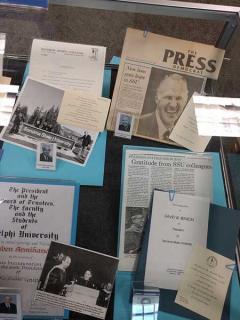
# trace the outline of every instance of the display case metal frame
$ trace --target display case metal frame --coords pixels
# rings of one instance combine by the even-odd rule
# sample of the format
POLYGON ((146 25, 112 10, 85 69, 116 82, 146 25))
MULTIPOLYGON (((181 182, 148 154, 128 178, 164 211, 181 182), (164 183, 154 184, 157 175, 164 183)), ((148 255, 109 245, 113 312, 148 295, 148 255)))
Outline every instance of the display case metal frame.
POLYGON ((119 0, 49 0, 49 4, 57 4, 101 9, 105 10, 122 11, 140 13, 181 17, 209 20, 225 21, 225 25, 216 44, 217 47, 225 49, 227 46, 239 22, 240 12, 240 7, 220 5, 215 5, 199 3, 163 0, 119 0))

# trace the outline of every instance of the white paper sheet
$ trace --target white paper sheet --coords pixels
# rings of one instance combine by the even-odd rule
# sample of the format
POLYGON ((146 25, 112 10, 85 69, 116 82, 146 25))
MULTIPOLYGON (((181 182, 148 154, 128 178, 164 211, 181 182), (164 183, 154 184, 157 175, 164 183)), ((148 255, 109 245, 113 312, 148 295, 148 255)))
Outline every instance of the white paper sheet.
POLYGON ((209 207, 210 202, 208 198, 194 197, 194 196, 178 194, 172 195, 167 192, 154 190, 151 221, 149 237, 145 274, 145 282, 153 283, 160 288, 167 289, 177 290, 182 274, 183 276, 184 269, 193 247, 197 243, 206 246, 208 225, 209 207))
POLYGON ((48 83, 63 89, 78 89, 92 92, 97 95, 101 96, 102 91, 103 75, 105 63, 105 58, 106 48, 104 47, 70 43, 34 39, 33 41, 30 60, 29 72, 29 76, 48 83))
POLYGON ((211 138, 207 136, 204 137, 199 135, 198 132, 196 119, 194 105, 193 98, 191 98, 180 117, 178 120, 169 137, 170 139, 188 149, 195 152, 203 152, 206 148, 211 138))

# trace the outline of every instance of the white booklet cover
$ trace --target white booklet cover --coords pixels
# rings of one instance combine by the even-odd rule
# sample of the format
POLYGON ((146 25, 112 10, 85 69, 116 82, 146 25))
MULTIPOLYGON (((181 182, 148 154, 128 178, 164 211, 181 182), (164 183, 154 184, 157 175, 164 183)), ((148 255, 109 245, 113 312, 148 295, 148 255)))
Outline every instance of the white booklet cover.
POLYGON ((172 194, 164 191, 154 190, 152 209, 151 223, 149 237, 148 248, 144 282, 152 283, 160 288, 176 290, 177 289, 187 261, 191 254, 192 249, 195 244, 200 244, 204 247, 206 246, 207 238, 209 210, 210 199, 206 198, 180 194, 172 194))

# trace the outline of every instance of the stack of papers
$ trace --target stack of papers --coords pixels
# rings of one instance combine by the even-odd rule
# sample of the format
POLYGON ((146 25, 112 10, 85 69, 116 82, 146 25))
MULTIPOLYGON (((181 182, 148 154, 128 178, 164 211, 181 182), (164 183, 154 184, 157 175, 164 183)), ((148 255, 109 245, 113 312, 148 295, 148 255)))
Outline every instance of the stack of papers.
POLYGON ((57 143, 57 157, 65 161, 82 166, 86 165, 91 154, 99 134, 104 128, 110 102, 109 99, 101 98, 106 48, 102 47, 68 43, 40 40, 34 40, 33 42, 30 61, 29 76, 26 80, 19 96, 16 102, 10 122, 1 134, 1 139, 7 142, 29 149, 36 150, 37 146, 40 142, 51 143, 57 143))

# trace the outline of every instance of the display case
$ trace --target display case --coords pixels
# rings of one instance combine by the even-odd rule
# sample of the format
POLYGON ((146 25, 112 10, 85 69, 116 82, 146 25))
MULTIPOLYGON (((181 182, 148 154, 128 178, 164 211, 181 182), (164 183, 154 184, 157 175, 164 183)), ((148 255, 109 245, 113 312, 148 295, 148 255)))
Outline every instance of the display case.
MULTIPOLYGON (((90 1, 73 0, 69 1, 57 0, 51 0, 48 11, 27 8, 0 7, 1 26, 0 31, 6 33, 6 44, 3 75, 12 77, 12 83, 21 85, 23 77, 29 58, 33 38, 107 46, 105 71, 111 73, 111 85, 107 96, 112 97, 114 87, 118 70, 118 65, 112 57, 120 57, 127 26, 167 36, 214 45, 226 50, 225 56, 218 81, 212 80, 207 83, 207 94, 222 97, 239 97, 240 77, 239 78, 240 62, 238 51, 240 44, 239 14, 240 10, 238 0, 229 2, 226 7, 224 1, 211 1, 207 4, 178 1, 150 1, 100 0, 90 1)), ((167 148, 171 151, 172 146, 136 137, 129 140, 117 137, 111 132, 107 132, 107 140, 103 186, 81 186, 77 230, 77 245, 84 248, 115 256, 118 254, 120 196, 122 161, 122 150, 124 145, 155 147, 167 148)), ((240 209, 240 139, 232 138, 213 137, 210 142, 206 151, 216 153, 220 156, 227 202, 229 208, 240 209)), ((127 320, 126 315, 131 319, 129 311, 116 314, 116 310, 120 310, 130 303, 129 296, 119 297, 115 291, 117 309, 114 303, 114 295, 112 296, 106 319, 122 319, 127 320)), ((236 275, 233 280, 231 296, 231 320, 236 320, 240 318, 239 297, 240 290, 236 275)), ((70 319, 92 319, 91 317, 71 312, 70 319)), ((177 316, 161 314, 163 319, 185 319, 177 316)), ((128 282, 125 286, 132 286, 128 282)), ((0 165, 0 176, 2 174, 0 165)))

